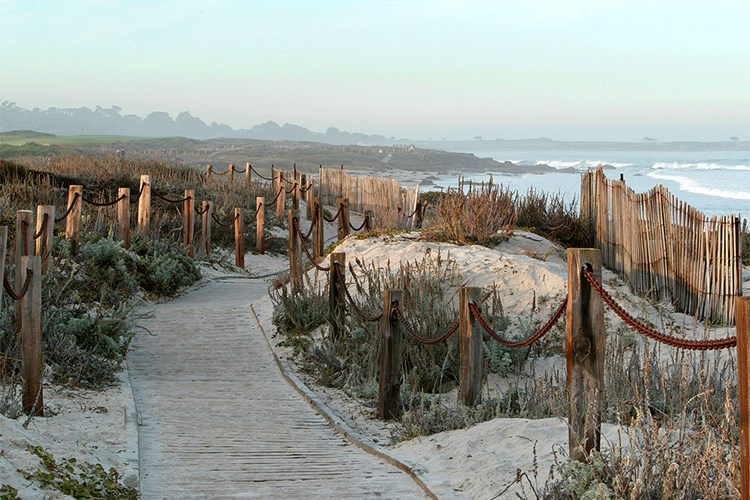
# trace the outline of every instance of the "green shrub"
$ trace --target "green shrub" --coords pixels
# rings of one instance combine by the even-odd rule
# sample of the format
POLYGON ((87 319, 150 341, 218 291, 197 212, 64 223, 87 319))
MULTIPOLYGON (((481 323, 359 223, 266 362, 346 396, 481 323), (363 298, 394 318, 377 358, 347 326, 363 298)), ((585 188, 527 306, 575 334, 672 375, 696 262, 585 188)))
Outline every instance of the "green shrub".
POLYGON ((133 245, 132 250, 138 257, 135 267, 136 277, 141 288, 152 297, 174 296, 180 288, 191 285, 201 278, 200 270, 195 262, 179 244, 166 241, 150 241, 144 239, 136 241, 133 245))

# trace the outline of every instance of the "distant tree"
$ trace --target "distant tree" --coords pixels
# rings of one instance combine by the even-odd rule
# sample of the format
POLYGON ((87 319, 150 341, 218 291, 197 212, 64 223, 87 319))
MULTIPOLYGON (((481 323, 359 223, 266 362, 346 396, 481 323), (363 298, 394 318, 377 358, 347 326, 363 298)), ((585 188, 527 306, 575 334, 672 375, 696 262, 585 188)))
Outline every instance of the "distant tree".
POLYGON ((474 140, 479 141, 483 140, 482 139, 482 136, 474 136, 474 140))
POLYGON ((643 137, 642 141, 643 140, 645 142, 655 142, 657 139, 649 137, 643 137))
POLYGON ((729 138, 731 142, 732 141, 738 141, 739 139, 739 137, 735 136, 733 136, 729 138))

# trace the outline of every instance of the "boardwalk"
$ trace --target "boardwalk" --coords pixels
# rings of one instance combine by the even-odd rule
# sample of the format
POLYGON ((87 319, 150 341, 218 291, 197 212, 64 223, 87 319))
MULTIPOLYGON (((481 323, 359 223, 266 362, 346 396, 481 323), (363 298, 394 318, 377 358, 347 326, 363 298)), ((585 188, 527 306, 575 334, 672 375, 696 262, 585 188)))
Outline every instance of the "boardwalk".
POLYGON ((248 305, 266 296, 267 283, 238 279, 211 283, 176 300, 156 306, 153 318, 143 322, 153 335, 141 334, 134 341, 128 358, 137 409, 141 416, 140 441, 142 498, 212 498, 223 497, 284 498, 424 498, 424 494, 408 476, 351 445, 329 427, 324 419, 309 407, 283 379, 263 336, 258 329, 248 305))

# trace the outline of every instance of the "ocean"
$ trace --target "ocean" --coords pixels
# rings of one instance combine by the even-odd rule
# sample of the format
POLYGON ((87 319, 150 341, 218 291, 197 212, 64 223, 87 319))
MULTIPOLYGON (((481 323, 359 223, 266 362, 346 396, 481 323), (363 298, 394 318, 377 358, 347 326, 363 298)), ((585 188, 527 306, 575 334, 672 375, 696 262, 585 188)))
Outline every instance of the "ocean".
MULTIPOLYGON (((509 161, 519 166, 519 174, 503 174, 495 172, 479 172, 466 175, 466 179, 478 182, 487 181, 492 174, 494 181, 524 193, 530 189, 560 194, 568 201, 580 198, 580 173, 601 164, 615 167, 604 171, 609 179, 618 179, 622 174, 627 185, 637 192, 644 192, 659 184, 664 185, 674 195, 708 215, 740 214, 743 218, 750 218, 750 151, 525 151, 513 150, 509 151, 460 151, 474 154, 479 157, 490 157, 500 162, 509 161), (574 169, 574 173, 560 171, 541 174, 523 173, 534 165, 547 165, 556 169, 574 169)), ((453 188, 457 183, 457 178, 438 175, 434 185, 453 188)))

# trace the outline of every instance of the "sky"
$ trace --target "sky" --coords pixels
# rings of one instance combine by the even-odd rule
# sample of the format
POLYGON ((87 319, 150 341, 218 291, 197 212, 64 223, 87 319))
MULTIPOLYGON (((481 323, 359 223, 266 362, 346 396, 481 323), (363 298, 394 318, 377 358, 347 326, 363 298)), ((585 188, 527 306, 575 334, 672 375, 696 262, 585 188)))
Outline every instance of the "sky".
POLYGON ((525 138, 546 137, 561 140, 638 140, 646 136, 664 140, 726 140, 731 136, 750 139, 750 1, 568 0, 339 1, 131 0, 0 0, 0 101, 11 101, 24 108, 120 106, 124 112, 144 116, 152 111, 189 112, 207 122, 225 123, 234 128, 247 128, 269 120, 294 123, 320 133, 331 126, 347 131, 417 139, 525 138))

